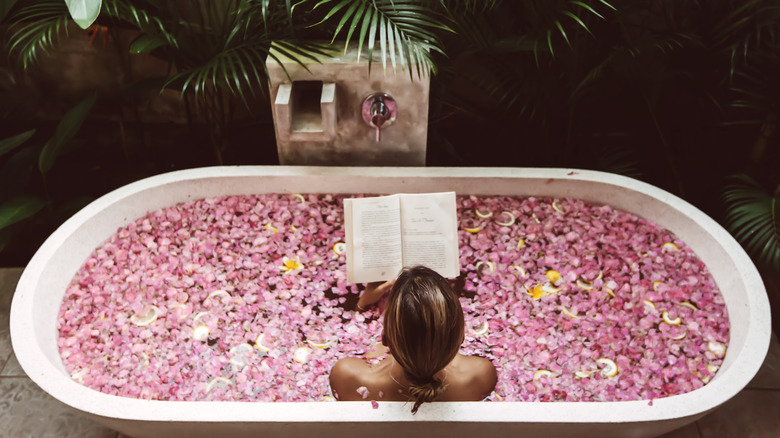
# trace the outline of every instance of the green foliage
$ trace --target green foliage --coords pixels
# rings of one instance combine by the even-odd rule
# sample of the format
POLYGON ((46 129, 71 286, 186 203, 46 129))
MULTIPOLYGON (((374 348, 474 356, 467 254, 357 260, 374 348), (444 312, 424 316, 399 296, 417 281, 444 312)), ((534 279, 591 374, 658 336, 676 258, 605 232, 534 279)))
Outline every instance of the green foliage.
POLYGON ((742 174, 732 176, 724 192, 723 199, 727 212, 725 218, 726 226, 734 236, 756 260, 780 273, 780 193, 772 195, 750 176, 742 174))
POLYGON ((30 217, 40 211, 46 205, 46 201, 38 197, 29 195, 20 195, 0 203, 0 230, 30 217))
POLYGON ((32 2, 19 9, 10 19, 12 24, 8 47, 8 52, 17 56, 24 69, 28 69, 36 62, 40 55, 45 53, 57 43, 61 35, 67 32, 67 24, 70 16, 64 1, 50 0, 44 1, 32 2))
MULTIPOLYGON (((314 6, 315 10, 323 6, 329 6, 328 11, 320 23, 330 20, 339 20, 331 39, 336 40, 344 30, 346 34, 344 42, 345 54, 354 34, 357 38, 358 52, 358 60, 365 45, 369 62, 375 60, 374 55, 375 42, 379 42, 380 57, 385 70, 389 61, 394 73, 399 65, 404 69, 414 66, 419 77, 436 68, 431 57, 431 51, 442 53, 442 45, 437 32, 450 30, 440 18, 440 14, 424 2, 408 0, 321 0, 314 6)), ((465 7, 473 7, 469 1, 465 7)))
POLYGON ((30 130, 6 139, 0 140, 0 157, 12 151, 16 148, 21 145, 29 139, 35 133, 35 129, 30 130))
POLYGON ((1 2, 0 3, 0 22, 2 22, 10 11, 14 6, 18 0, 5 0, 1 2))
MULTIPOLYGON (((52 136, 44 142, 36 139, 35 134, 42 129, 32 129, 0 140, 0 178, 0 253, 14 239, 19 240, 19 227, 26 227, 32 222, 49 221, 59 223, 66 218, 61 217, 60 211, 72 212, 73 200, 67 200, 63 203, 56 203, 46 188, 47 179, 46 174, 53 166, 57 157, 68 150, 68 145, 72 145, 75 137, 96 100, 94 92, 69 110, 58 123, 52 136), (44 210, 49 214, 41 214, 44 210), (36 166, 38 170, 36 178, 36 166)), ((82 198, 76 198, 76 203, 83 206, 82 198)))
POLYGON ((65 114, 59 123, 53 136, 47 141, 42 150, 39 157, 39 171, 44 175, 51 169, 57 157, 62 151, 63 147, 71 140, 79 130, 89 112, 92 108, 97 98, 97 93, 92 93, 74 107, 67 112, 65 114))

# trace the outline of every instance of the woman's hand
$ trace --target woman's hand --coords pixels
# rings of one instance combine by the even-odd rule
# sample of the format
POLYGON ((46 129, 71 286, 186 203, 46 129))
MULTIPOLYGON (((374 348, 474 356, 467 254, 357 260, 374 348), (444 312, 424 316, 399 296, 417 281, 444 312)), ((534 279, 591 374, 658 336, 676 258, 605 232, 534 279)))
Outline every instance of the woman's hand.
POLYGON ((376 303, 377 302, 392 289, 395 279, 389 281, 368 283, 365 289, 359 299, 357 305, 357 309, 360 311, 365 311, 367 307, 376 303))

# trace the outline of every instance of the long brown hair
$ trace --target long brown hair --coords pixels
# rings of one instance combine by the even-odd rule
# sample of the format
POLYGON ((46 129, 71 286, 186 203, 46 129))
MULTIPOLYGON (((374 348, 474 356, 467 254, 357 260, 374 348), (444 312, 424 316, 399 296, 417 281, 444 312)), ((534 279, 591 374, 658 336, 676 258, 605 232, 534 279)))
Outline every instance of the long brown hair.
POLYGON ((424 266, 415 266, 403 270, 396 280, 392 290, 389 295, 384 317, 383 341, 410 380, 409 394, 414 401, 412 413, 416 413, 422 403, 435 400, 442 394, 446 387, 445 383, 434 376, 451 362, 457 354, 463 341, 464 327, 464 318, 459 299, 447 280, 434 271, 424 266))

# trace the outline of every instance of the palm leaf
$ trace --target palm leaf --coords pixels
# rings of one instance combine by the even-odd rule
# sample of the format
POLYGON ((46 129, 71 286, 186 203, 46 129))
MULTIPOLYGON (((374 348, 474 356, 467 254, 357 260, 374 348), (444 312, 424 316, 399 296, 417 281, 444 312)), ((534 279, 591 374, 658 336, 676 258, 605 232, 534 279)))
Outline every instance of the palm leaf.
POLYGON ((147 38, 155 38, 174 48, 178 48, 178 43, 174 35, 168 30, 168 26, 154 13, 159 11, 150 12, 124 0, 107 0, 104 4, 104 11, 111 17, 117 20, 123 21, 142 31, 147 38))
POLYGON ((752 256, 762 263, 780 272, 780 193, 773 196, 769 193, 757 182, 749 176, 743 174, 739 174, 731 177, 724 191, 723 199, 726 210, 725 223, 727 228, 752 256))
POLYGON ((462 13, 478 14, 487 12, 500 6, 503 0, 439 0, 443 8, 453 14, 462 13))
POLYGON ((313 11, 323 6, 328 6, 329 10, 318 25, 331 20, 339 20, 334 30, 332 40, 336 40, 347 27, 344 45, 346 54, 353 36, 357 33, 357 58, 360 59, 365 45, 369 67, 374 59, 375 43, 379 42, 380 58, 385 71, 389 62, 394 72, 398 66, 404 68, 415 66, 419 76, 435 70, 435 65, 431 56, 431 52, 443 53, 443 46, 437 32, 451 30, 442 20, 443 16, 425 2, 406 0, 321 0, 313 7, 313 11))
POLYGON ((0 22, 2 22, 18 0, 5 0, 2 2, 0 2, 0 22))
POLYGON ((69 18, 69 13, 64 1, 41 1, 32 3, 19 9, 11 18, 12 28, 8 44, 8 52, 17 56, 25 70, 30 68, 37 60, 40 55, 44 54, 56 44, 62 34, 67 32, 67 25, 69 18))
POLYGON ((249 107, 248 96, 256 97, 256 91, 266 80, 268 76, 266 65, 266 58, 274 59, 281 63, 277 53, 294 60, 301 63, 305 59, 316 61, 315 55, 323 50, 321 45, 309 42, 280 40, 274 42, 273 49, 276 53, 272 52, 270 41, 263 43, 249 41, 221 51, 198 65, 192 66, 172 76, 163 84, 163 88, 174 86, 180 88, 182 96, 191 90, 198 100, 206 91, 215 87, 224 87, 233 95, 241 99, 244 104, 249 107))
POLYGON ((639 161, 634 150, 626 147, 612 146, 604 149, 599 156, 595 166, 597 170, 618 174, 636 179, 642 179, 643 175, 641 170, 639 161))

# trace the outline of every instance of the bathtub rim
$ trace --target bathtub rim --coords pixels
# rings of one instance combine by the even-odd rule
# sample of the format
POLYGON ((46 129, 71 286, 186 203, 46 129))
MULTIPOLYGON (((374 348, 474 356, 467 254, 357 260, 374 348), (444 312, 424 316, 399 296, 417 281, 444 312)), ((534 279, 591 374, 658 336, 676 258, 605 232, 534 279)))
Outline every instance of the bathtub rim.
POLYGON ((480 421, 503 422, 557 422, 564 418, 569 422, 591 423, 598 413, 605 423, 637 422, 690 417, 715 408, 729 399, 746 386, 758 370, 767 352, 771 333, 768 300, 759 274, 742 247, 714 220, 687 202, 661 189, 643 182, 614 174, 576 169, 544 168, 395 168, 284 166, 224 166, 182 170, 149 177, 118 188, 100 197, 62 224, 41 246, 22 273, 13 300, 11 311, 11 340, 20 365, 36 384, 63 403, 98 416, 155 421, 178 421, 199 422, 222 421, 278 422, 389 421, 480 421), (180 402, 140 400, 108 395, 80 385, 48 361, 37 343, 24 342, 24 330, 34 330, 33 321, 32 296, 49 260, 67 238, 87 220, 132 195, 173 183, 214 178, 273 176, 290 177, 299 176, 343 176, 421 178, 529 178, 591 181, 613 185, 649 196, 672 206, 705 228, 726 250, 746 283, 751 317, 740 356, 747 354, 752 361, 743 358, 702 388, 685 394, 654 400, 652 408, 648 406, 648 400, 617 402, 577 403, 576 412, 572 412, 572 403, 512 402, 493 403, 465 402, 436 403, 424 406, 416 416, 410 416, 404 402, 381 402, 380 410, 360 409, 361 417, 355 418, 355 405, 369 402, 343 402, 332 405, 320 402, 296 402, 291 404, 307 406, 305 418, 282 402, 180 402), (200 405, 207 405, 216 415, 206 419, 201 413, 200 405), (52 374, 65 377, 61 383, 51 379, 52 374), (258 412, 257 403, 263 404, 262 412, 258 412))

